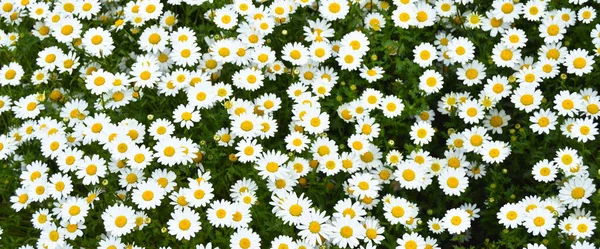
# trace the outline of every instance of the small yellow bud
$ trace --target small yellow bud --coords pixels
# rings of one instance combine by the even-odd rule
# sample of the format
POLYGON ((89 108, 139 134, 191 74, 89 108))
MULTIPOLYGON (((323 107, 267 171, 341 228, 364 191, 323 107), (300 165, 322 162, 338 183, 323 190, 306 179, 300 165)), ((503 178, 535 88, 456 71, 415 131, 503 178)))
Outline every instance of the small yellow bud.
POLYGON ((510 83, 514 83, 516 80, 516 76, 515 78, 512 74, 510 77, 509 75, 509 81, 510 83))
POLYGON ((38 93, 36 97, 37 101, 42 102, 46 99, 45 95, 42 93, 38 93))
POLYGON ((232 152, 229 156, 229 160, 232 162, 236 162, 237 160, 237 158, 235 154, 233 153, 232 152))

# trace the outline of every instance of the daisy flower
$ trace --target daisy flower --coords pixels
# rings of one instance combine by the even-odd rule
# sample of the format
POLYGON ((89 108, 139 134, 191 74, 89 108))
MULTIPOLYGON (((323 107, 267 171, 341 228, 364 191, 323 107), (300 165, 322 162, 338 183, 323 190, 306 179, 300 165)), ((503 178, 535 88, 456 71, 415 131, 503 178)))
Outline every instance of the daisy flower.
POLYGON ((441 219, 437 218, 432 218, 427 222, 429 230, 433 233, 435 234, 439 234, 443 232, 444 232, 444 228, 443 228, 441 219))
POLYGON ((379 13, 375 12, 373 12, 365 15, 364 20, 364 24, 369 28, 375 31, 380 31, 384 28, 385 28, 386 21, 384 17, 384 16, 379 13))
POLYGON ((59 217, 71 223, 77 223, 84 220, 88 213, 89 208, 88 204, 85 199, 81 198, 72 197, 68 199, 63 203, 62 203, 60 212, 59 217))
POLYGON ((529 21, 538 21, 543 17, 546 12, 546 7, 547 3, 543 1, 537 0, 533 0, 535 1, 528 1, 524 4, 523 11, 523 17, 529 21))
POLYGON ((59 228, 53 223, 52 223, 42 229, 39 240, 37 242, 37 248, 43 247, 54 248, 60 248, 66 244, 65 237, 65 231, 63 229, 59 228))
POLYGON ((75 18, 66 16, 62 17, 58 23, 52 27, 52 36, 54 36, 58 42, 64 43, 66 44, 71 42, 75 39, 80 37, 81 31, 83 26, 79 20, 75 18))
POLYGON ((308 49, 301 44, 297 42, 293 43, 288 43, 284 46, 282 50, 282 55, 283 53, 282 59, 291 63, 294 65, 301 66, 307 63, 310 57, 310 53, 308 49))
POLYGON ((480 153, 482 154, 482 161, 489 163, 499 163, 503 162, 510 153, 510 145, 504 142, 498 141, 492 141, 490 142, 485 142, 482 146, 480 153))
POLYGON ((394 173, 395 178, 399 182, 401 187, 408 189, 415 189, 420 190, 425 188, 427 184, 425 184, 431 176, 428 173, 426 169, 415 162, 407 160, 400 164, 399 164, 397 169, 394 173))
POLYGON ((546 19, 539 25, 538 29, 540 32, 540 37, 544 39, 545 44, 560 42, 564 37, 564 35, 567 31, 564 23, 559 21, 555 18, 556 19, 546 19))
POLYGON ((455 208, 447 211, 445 215, 442 219, 442 226, 451 234, 459 234, 463 233, 469 229, 471 225, 471 221, 469 213, 464 210, 460 208, 455 208))
POLYGON ((432 139, 435 132, 433 128, 430 123, 422 121, 417 121, 411 126, 411 130, 410 134, 411 138, 415 144, 421 145, 428 144, 432 139))
POLYGON ((238 21, 238 17, 236 12, 232 9, 228 7, 224 7, 214 11, 214 15, 213 20, 216 26, 222 29, 227 29, 225 30, 231 29, 237 25, 238 21))
POLYGON ((56 173, 49 178, 49 183, 54 186, 49 188, 49 189, 51 197, 57 199, 61 199, 61 197, 65 197, 69 195, 73 190, 73 185, 70 176, 61 174, 62 173, 56 173))
POLYGON ((139 208, 143 210, 152 209, 160 205, 161 201, 164 197, 165 193, 164 189, 156 182, 152 181, 142 182, 138 183, 136 187, 132 193, 132 200, 139 208))
POLYGON ((191 128, 194 124, 195 123, 199 122, 201 118, 200 115, 199 111, 196 110, 195 106, 185 105, 180 105, 174 110, 173 114, 173 118, 175 123, 180 123, 180 126, 185 128, 187 129, 191 128))
POLYGON ((441 189, 443 190, 444 194, 451 196, 459 196, 465 191, 469 184, 469 180, 466 176, 465 170, 461 168, 457 168, 457 169, 449 167, 442 172, 438 177, 438 181, 441 189))
POLYGON ((542 159, 544 160, 538 162, 533 166, 532 173, 533 176, 536 181, 543 182, 547 183, 555 180, 558 172, 558 169, 555 163, 546 159, 542 159))
POLYGON ((516 48, 521 48, 525 47, 526 43, 528 40, 524 31, 516 28, 511 28, 504 33, 502 37, 502 42, 508 46, 508 47, 518 49, 516 48))
POLYGON ((418 210, 416 206, 409 202, 405 199, 400 197, 394 197, 388 202, 384 202, 384 206, 383 208, 384 212, 384 217, 393 225, 400 223, 400 224, 404 224, 411 219, 417 216, 418 210))
POLYGON ((334 220, 331 225, 327 230, 332 243, 342 248, 348 246, 352 248, 357 246, 360 242, 358 241, 364 239, 365 235, 365 228, 355 219, 353 219, 348 216, 344 216, 334 220))
POLYGON ((392 16, 392 20, 394 21, 394 25, 403 29, 407 29, 411 26, 415 25, 417 21, 416 15, 417 11, 417 10, 414 4, 402 4, 404 5, 400 5, 393 11, 392 16))
POLYGON ((32 223, 34 228, 41 230, 45 227, 52 223, 54 219, 49 213, 49 209, 40 209, 34 213, 32 217, 31 222, 32 223))
POLYGON ((414 58, 414 62, 416 63, 423 68, 425 68, 431 65, 433 61, 437 59, 437 53, 436 49, 432 44, 428 43, 421 43, 413 49, 414 58))
POLYGON ((483 120, 484 116, 484 112, 483 107, 478 101, 474 100, 468 100, 464 103, 459 105, 458 108, 458 114, 464 121, 464 122, 469 124, 472 123, 479 123, 482 118, 483 120))
POLYGON ((202 229, 200 221, 200 216, 193 210, 187 207, 180 208, 176 208, 171 214, 171 218, 167 223, 169 234, 173 235, 179 240, 185 239, 188 240, 193 237, 194 237, 196 233, 202 229))
POLYGON ((592 236, 596 227, 596 221, 591 218, 583 216, 580 216, 575 219, 571 226, 570 235, 574 236, 579 239, 583 238, 584 239, 588 238, 592 236))
POLYGON ((15 62, 11 62, 6 65, 5 65, 1 68, 0 69, 0 85, 3 86, 11 85, 12 86, 16 86, 20 84, 20 80, 21 80, 24 74, 24 71, 21 65, 15 62))
POLYGON ((397 242, 398 246, 397 245, 396 249, 407 248, 425 248, 425 239, 420 235, 416 233, 404 233, 401 238, 398 238, 396 242, 397 242))
POLYGON ((435 10, 440 17, 450 17, 456 14, 457 8, 457 7, 454 1, 450 0, 440 0, 442 1, 437 1, 435 4, 435 10))
POLYGON ((263 147, 262 145, 257 143, 258 142, 254 139, 244 139, 239 142, 238 143, 235 149, 236 149, 237 153, 235 155, 241 163, 242 162, 253 162, 257 160, 258 156, 263 151, 263 147))
POLYGON ((160 27, 155 25, 156 26, 151 26, 145 29, 142 33, 138 42, 141 49, 147 52, 151 52, 155 53, 160 51, 164 51, 169 41, 169 37, 168 32, 164 29, 160 27))
POLYGON ((567 67, 567 73, 576 74, 574 75, 580 76, 590 73, 592 69, 592 65, 594 64, 594 55, 588 55, 588 51, 581 49, 575 49, 570 51, 565 57, 563 64, 567 67))
POLYGON ((542 109, 535 112, 529 119, 531 123, 530 127, 533 132, 540 134, 549 134, 550 130, 554 130, 557 123, 557 116, 551 110, 547 109, 542 109))
POLYGON ((336 60, 342 69, 351 71, 355 70, 359 68, 362 62, 362 55, 355 52, 352 48, 348 47, 343 47, 339 50, 337 59, 336 60))
POLYGON ((589 140, 595 140, 595 136, 598 135, 598 131, 597 126, 593 119, 589 118, 584 118, 586 119, 577 119, 573 125, 571 129, 572 133, 572 136, 578 140, 580 142, 586 142, 589 140))
POLYGON ((589 203, 589 197, 596 191, 596 187, 593 183, 592 179, 582 176, 569 179, 559 190, 559 195, 561 202, 568 206, 570 208, 575 207, 580 208, 582 204, 586 204, 589 203))
POLYGON ((329 114, 326 113, 316 109, 309 109, 309 111, 304 115, 303 119, 302 124, 305 129, 305 131, 312 134, 316 134, 324 132, 329 129, 329 114))
POLYGON ((157 152, 153 155, 159 160, 157 160, 160 164, 171 166, 182 162, 182 159, 184 155, 184 148, 177 146, 175 146, 181 142, 177 139, 173 138, 167 138, 169 139, 159 140, 158 143, 152 148, 157 152))
POLYGON ((88 156, 85 156, 78 165, 78 170, 77 168, 76 174, 79 179, 83 179, 82 183, 85 185, 97 184, 100 182, 99 178, 106 176, 106 161, 98 156, 100 155, 93 154, 92 157, 88 156))
POLYGON ((173 49, 170 54, 168 58, 172 59, 175 65, 187 67, 194 66, 197 64, 200 58, 201 54, 197 45, 193 42, 184 42, 173 45, 173 49))
POLYGON ((101 216, 105 228, 108 233, 114 236, 120 236, 125 235, 131 232, 136 225, 135 220, 135 211, 131 208, 125 205, 121 204, 115 204, 105 209, 101 216))
POLYGON ((302 217, 298 226, 299 231, 300 229, 299 235, 311 245, 316 246, 321 244, 325 241, 329 239, 328 235, 326 232, 329 228, 329 216, 324 212, 319 211, 313 208, 312 208, 303 213, 302 217))
POLYGON ((474 58, 475 46, 471 41, 466 38, 462 37, 451 39, 447 47, 449 49, 447 53, 453 63, 464 63, 468 62, 474 58))
POLYGON ((504 76, 503 76, 496 75, 492 77, 487 79, 487 83, 484 87, 484 91, 486 96, 490 96, 493 100, 500 100, 509 95, 510 95, 510 91, 512 87, 509 83, 508 78, 504 76))
POLYGON ((113 40, 110 34, 110 32, 105 30, 101 28, 92 28, 87 30, 82 39, 83 44, 86 51, 94 56, 99 57, 107 56, 111 54, 113 49, 114 49, 113 40))
POLYGON ((340 42, 342 47, 345 47, 351 49, 354 53, 358 55, 363 56, 369 51, 369 41, 366 35, 359 31, 353 31, 348 33, 343 36, 341 41, 340 42))
POLYGON ((419 78, 419 89, 423 90, 427 95, 439 92, 443 86, 444 82, 443 76, 441 74, 434 70, 428 69, 419 78))
POLYGON ((417 2, 415 6, 416 10, 416 21, 414 25, 418 28, 422 28, 426 27, 433 26, 436 19, 436 13, 433 7, 427 3, 423 2, 417 2))
POLYGON ((530 233, 535 236, 539 235, 544 236, 551 230, 554 228, 556 220, 553 216, 552 212, 544 208, 539 207, 535 208, 524 214, 523 221, 523 225, 527 230, 530 233))
POLYGON ((230 239, 230 248, 235 249, 261 249, 261 241, 260 237, 257 233, 252 230, 248 228, 238 228, 232 235, 230 239))
POLYGON ((505 111, 503 110, 491 109, 486 116, 484 121, 484 125, 487 129, 492 131, 492 133, 499 134, 503 134, 503 128, 506 127, 511 119, 511 117, 507 115, 505 111))
POLYGON ((140 145, 142 146, 134 146, 129 150, 128 151, 126 157, 127 161, 127 165, 135 169, 143 169, 147 167, 153 160, 154 156, 151 150, 144 145, 140 145))
POLYGON ((233 76, 233 85, 239 88, 249 91, 254 91, 260 89, 264 84, 264 77, 263 72, 255 68, 246 68, 236 72, 233 76))
POLYGON ((164 119, 157 119, 152 123, 148 129, 149 134, 156 140, 160 140, 162 138, 167 138, 171 136, 175 129, 173 125, 168 120, 164 119))
POLYGON ((504 0, 500 1, 495 1, 492 5, 492 6, 494 10, 493 12, 496 18, 500 18, 504 21, 510 23, 517 19, 519 19, 519 15, 522 13, 522 9, 523 5, 520 3, 516 4, 514 3, 510 0, 504 0))
POLYGON ((380 189, 379 182, 370 174, 354 174, 349 180, 348 178, 349 191, 351 191, 353 196, 360 198, 362 198, 366 196, 373 197, 377 196, 380 189))
POLYGON ((319 12, 322 17, 326 19, 331 21, 345 18, 349 11, 349 5, 347 1, 345 0, 324 0, 326 1, 321 1, 319 7, 319 12))
POLYGON ((538 89, 533 86, 527 85, 523 85, 516 88, 511 97, 511 102, 520 110, 522 110, 528 113, 538 108, 541 103, 542 97, 543 99, 542 92, 538 89))
POLYGON ((500 67, 510 67, 508 68, 514 67, 519 59, 521 59, 521 51, 517 48, 509 45, 505 43, 499 43, 494 46, 492 52, 492 58, 495 64, 500 67))

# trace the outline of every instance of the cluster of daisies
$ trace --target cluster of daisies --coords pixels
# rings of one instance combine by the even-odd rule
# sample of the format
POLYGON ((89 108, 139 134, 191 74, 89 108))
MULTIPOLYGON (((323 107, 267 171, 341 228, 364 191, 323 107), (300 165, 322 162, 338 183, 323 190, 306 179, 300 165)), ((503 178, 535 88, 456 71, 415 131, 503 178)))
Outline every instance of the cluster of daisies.
MULTIPOLYGON (((556 135, 572 143, 586 143, 597 139, 600 96, 595 88, 578 87, 576 91, 544 86, 550 82, 563 82, 570 77, 581 79, 594 70, 595 56, 600 54, 600 24, 589 28, 593 47, 571 48, 565 38, 570 29, 595 24, 596 12, 586 0, 569 0, 569 8, 553 9, 547 0, 495 0, 484 5, 485 12, 473 11, 474 0, 356 0, 293 0, 212 2, 201 0, 142 0, 123 2, 91 0, 24 1, 0 0, 0 17, 5 28, 0 31, 0 54, 20 54, 19 41, 29 39, 44 41, 30 62, 12 60, 0 66, 0 115, 14 117, 17 124, 3 129, 0 138, 0 160, 10 162, 21 180, 9 200, 12 210, 32 212, 29 222, 39 233, 35 244, 19 248, 71 249, 94 222, 101 222, 103 231, 94 247, 101 248, 144 248, 144 241, 131 241, 131 233, 148 230, 160 218, 152 216, 158 208, 170 211, 160 231, 178 241, 191 241, 207 226, 230 233, 228 246, 235 249, 340 247, 369 249, 392 245, 398 248, 441 248, 435 235, 446 234, 461 242, 470 241, 471 226, 481 215, 477 203, 467 202, 424 217, 418 200, 408 200, 402 193, 438 188, 440 195, 461 199, 471 183, 485 177, 488 167, 507 163, 512 151, 507 128, 516 115, 525 117, 521 122, 536 135, 556 135), (407 53, 419 71, 416 82, 417 97, 434 101, 427 109, 414 110, 413 104, 381 89, 386 73, 373 52, 374 35, 397 30, 431 30, 435 25, 434 41, 417 41, 407 53), (208 145, 233 153, 220 160, 234 162, 235 167, 248 167, 256 173, 236 180, 225 197, 214 194, 220 179, 212 176, 222 168, 202 164, 208 145), (343 198, 327 209, 301 192, 309 177, 342 179, 343 198), (259 204, 296 232, 295 236, 279 235, 266 242, 253 227, 253 210, 259 204), (143 120, 111 114, 129 108, 145 109, 139 104, 147 94, 175 104, 165 117, 155 118, 151 113, 143 120), (409 121, 405 140, 413 145, 406 151, 395 149, 393 140, 383 140, 385 124, 409 121), (200 17, 220 33, 212 37, 182 23, 181 8, 200 9, 200 17), (188 136, 197 126, 219 120, 213 142, 195 141, 188 136), (367 82, 354 99, 332 98, 339 88, 347 88, 346 80, 367 82), (491 54, 487 62, 471 35, 478 31, 489 38, 491 54), (463 129, 440 132, 440 120, 457 119, 463 129), (344 34, 336 27, 358 17, 359 26, 344 34), (331 126, 337 121, 343 125, 344 138, 330 134, 331 126), (24 149, 36 151, 36 160, 25 160, 24 149), (287 36, 287 29, 301 28, 301 37, 287 36), (442 154, 426 149, 441 140, 442 154), (402 230, 399 236, 386 238, 386 229, 402 230), (224 113, 225 120, 203 117, 210 113, 224 113), (291 18, 303 18, 303 27, 290 25, 291 18), (274 147, 268 139, 281 139, 284 147, 274 147), (193 175, 178 175, 181 168, 192 168, 193 175), (538 27, 527 33, 517 22, 538 27), (443 91, 445 82, 455 88, 463 91, 443 91), (279 48, 275 48, 275 39, 284 40, 279 48), (121 44, 135 49, 124 52, 121 44), (263 192, 270 193, 266 199, 259 199, 263 192), (14 93, 27 89, 22 96, 14 93)), ((547 196, 530 195, 496 210, 498 223, 508 229, 524 227, 531 237, 544 236, 556 228, 575 248, 596 249, 589 239, 593 238, 597 218, 585 207, 597 190, 581 151, 561 146, 554 157, 529 166, 534 180, 558 191, 547 196)), ((391 46, 386 50, 392 57, 401 51, 391 46)), ((542 244, 529 243, 524 248, 547 248, 542 244)), ((194 245, 198 249, 213 248, 210 243, 194 245)))

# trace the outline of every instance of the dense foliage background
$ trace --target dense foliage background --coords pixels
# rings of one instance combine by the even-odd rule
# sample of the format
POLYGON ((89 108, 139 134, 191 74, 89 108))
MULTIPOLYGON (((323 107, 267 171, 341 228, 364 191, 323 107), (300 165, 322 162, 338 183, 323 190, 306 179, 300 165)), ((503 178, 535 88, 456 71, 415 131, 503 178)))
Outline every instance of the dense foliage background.
MULTIPOLYGON (((438 102, 446 93, 468 93, 477 100, 485 84, 467 86, 457 79, 458 64, 446 66, 438 62, 424 69, 414 62, 413 48, 423 42, 434 42, 439 31, 450 32, 455 37, 466 37, 475 45, 475 59, 485 64, 487 77, 495 75, 511 76, 516 70, 494 66, 492 50, 502 36, 491 37, 488 31, 465 27, 465 12, 485 13, 493 10, 492 0, 457 5, 457 17, 437 19, 433 26, 407 29, 395 27, 391 16, 395 7, 382 10, 383 1, 351 3, 349 12, 344 19, 330 22, 335 35, 329 40, 338 41, 348 33, 357 30, 368 36, 370 49, 362 59, 366 68, 381 67, 383 78, 370 84, 355 71, 341 70, 336 59, 330 59, 319 66, 333 68, 339 77, 329 96, 319 100, 322 112, 330 113, 330 127, 323 135, 336 142, 342 151, 349 151, 346 140, 355 132, 354 125, 345 122, 335 113, 340 105, 358 99, 367 88, 373 88, 386 95, 395 95, 403 101, 405 108, 399 117, 387 118, 378 109, 369 113, 381 127, 381 133, 372 142, 384 155, 395 148, 406 157, 413 151, 422 149, 441 159, 448 149, 447 140, 452 134, 474 126, 463 121, 454 109, 449 115, 438 113, 438 102), (415 143, 409 135, 416 116, 429 109, 436 111, 432 125, 436 130, 432 142, 421 146, 415 143), (425 96, 419 86, 419 78, 427 68, 442 73, 445 85, 436 93, 425 96), (365 15, 373 12, 381 13, 388 22, 380 32, 366 27, 363 21, 365 15)), ((497 213, 505 203, 515 203, 532 194, 544 198, 556 196, 566 178, 559 176, 555 182, 543 183, 533 180, 532 166, 544 159, 552 160, 559 149, 569 147, 577 150, 595 184, 600 176, 599 142, 595 139, 584 143, 564 136, 558 128, 548 134, 535 134, 529 127, 531 114, 518 109, 506 98, 494 104, 493 109, 504 110, 511 119, 501 134, 489 134, 493 140, 504 141, 510 145, 510 155, 501 163, 487 164, 475 153, 466 153, 466 161, 485 166, 486 175, 479 179, 470 179, 468 188, 459 196, 445 196, 436 181, 422 191, 404 189, 396 182, 381 185, 380 197, 389 194, 406 199, 418 205, 420 221, 413 233, 436 238, 439 248, 521 248, 530 243, 540 243, 552 248, 567 248, 576 238, 567 236, 557 227, 544 236, 533 236, 523 227, 508 229, 498 223, 497 213), (466 234, 456 236, 448 233, 435 234, 427 228, 427 220, 443 217, 447 210, 458 207, 466 203, 476 204, 481 217, 473 221, 466 234)), ((19 85, 1 85, 0 95, 9 97, 14 101, 31 94, 38 94, 38 99, 45 108, 37 119, 44 117, 63 122, 60 113, 61 107, 71 99, 80 99, 90 103, 89 114, 105 113, 114 124, 124 119, 134 119, 147 128, 157 119, 173 120, 173 109, 188 102, 184 90, 173 96, 165 96, 154 89, 129 86, 139 97, 122 108, 114 109, 92 107, 102 96, 92 94, 85 84, 85 70, 68 73, 53 72, 47 83, 36 85, 29 80, 35 70, 41 67, 35 62, 39 52, 50 46, 77 53, 81 68, 92 66, 116 73, 135 64, 134 54, 144 54, 137 41, 145 28, 158 24, 160 20, 149 20, 138 28, 127 22, 122 29, 115 30, 111 28, 120 17, 116 10, 126 7, 127 1, 101 2, 102 11, 90 20, 82 21, 83 31, 98 26, 110 31, 115 47, 111 54, 101 57, 91 56, 83 47, 57 42, 52 36, 42 40, 31 33, 36 21, 23 12, 20 23, 11 23, 6 17, 0 27, 7 35, 17 34, 17 42, 0 48, 0 66, 16 62, 24 69, 24 76, 19 85)), ((178 187, 187 186, 188 178, 197 178, 199 170, 211 172, 214 199, 230 199, 230 187, 245 176, 258 184, 257 203, 251 207, 252 221, 248 226, 261 236, 262 248, 268 248, 272 240, 281 235, 298 238, 298 229, 286 224, 272 213, 271 194, 253 164, 231 160, 236 148, 219 146, 215 134, 219 129, 230 126, 231 120, 227 112, 228 100, 207 109, 200 109, 201 120, 188 129, 176 125, 174 136, 189 139, 200 146, 201 156, 196 162, 167 167, 154 161, 145 170, 147 178, 154 169, 166 168, 175 173, 178 187)), ((22 183, 20 176, 24 166, 36 160, 46 163, 51 173, 59 171, 55 160, 43 157, 40 151, 41 142, 34 139, 19 144, 15 152, 0 161, 0 226, 3 230, 0 243, 4 248, 15 248, 27 244, 35 245, 41 231, 32 227, 31 217, 40 208, 52 209, 56 201, 49 199, 40 203, 31 203, 27 209, 15 211, 10 200, 22 183)), ((228 248, 234 228, 214 228, 206 217, 206 207, 195 209, 200 215, 202 229, 190 240, 178 241, 165 230, 174 207, 163 200, 162 205, 145 213, 151 220, 146 227, 122 237, 125 243, 147 248, 166 246, 173 248, 188 248, 209 242, 221 248, 228 248)), ((274 80, 266 79, 263 87, 253 92, 234 88, 233 97, 251 101, 266 93, 274 93, 282 100, 281 109, 272 114, 278 125, 278 130, 273 137, 259 140, 265 151, 274 150, 311 160, 312 152, 294 153, 285 150, 294 103, 285 92, 291 84, 299 81, 298 68, 285 60, 286 71, 274 80)), ((106 233, 101 217, 106 208, 122 201, 117 197, 119 174, 110 172, 96 185, 84 185, 73 175, 74 190, 70 195, 84 197, 99 188, 102 192, 87 215, 83 236, 68 242, 75 248, 96 248, 102 235, 106 233)), ((235 29, 225 30, 218 27, 204 15, 233 2, 216 0, 198 5, 163 3, 163 12, 170 11, 178 18, 175 27, 188 27, 196 33, 195 39, 202 54, 208 54, 211 41, 237 36, 235 29)), ((312 199, 313 206, 330 214, 337 202, 348 197, 343 184, 353 175, 344 171, 330 177, 313 169, 292 191, 312 199)), ((306 45, 304 28, 308 21, 321 18, 317 8, 301 7, 289 15, 289 22, 277 25, 272 32, 264 37, 265 42, 281 59, 283 47, 290 42, 300 42, 306 45)), ((538 88, 544 95, 540 108, 552 110, 554 97, 562 90, 577 92, 584 88, 599 89, 600 70, 595 62, 592 72, 581 76, 568 73, 562 67, 560 76, 543 80, 538 88)), ((580 48, 596 53, 598 47, 591 42, 590 34, 599 22, 596 18, 589 24, 578 23, 569 28, 561 44, 569 50, 580 48)), ((384 217, 383 204, 367 212, 369 216, 377 217, 385 229, 385 238, 377 248, 394 248, 402 234, 412 232, 400 224, 392 225, 384 217)), ((521 52, 525 56, 538 57, 538 51, 545 42, 539 35, 538 23, 521 18, 511 24, 527 33, 528 42, 521 52)), ((7 111, 0 114, 0 134, 15 136, 27 121, 7 111)), ((211 75, 212 81, 233 84, 232 76, 245 67, 229 63, 217 74, 211 75)), ((547 1, 546 10, 570 8, 576 11, 583 6, 600 7, 596 2, 589 1, 579 5, 562 0, 547 1)), ((96 154, 110 162, 111 154, 98 142, 78 147, 87 154, 96 154)), ((593 216, 600 217, 600 193, 595 192, 584 207, 593 216)), ((142 142, 151 149, 157 142, 148 136, 142 142)), ((600 238, 596 234, 587 241, 600 245, 600 238)), ((180 68, 195 70, 199 66, 189 66, 180 68)), ((512 80, 510 84, 515 88, 520 84, 512 80)), ((270 6, 268 1, 254 5, 270 6)), ((74 130, 64 125, 68 134, 74 130)), ((135 207, 130 199, 125 204, 135 207)), ((567 118, 559 117, 559 125, 567 118)), ((47 1, 51 6, 59 1, 47 1)))

